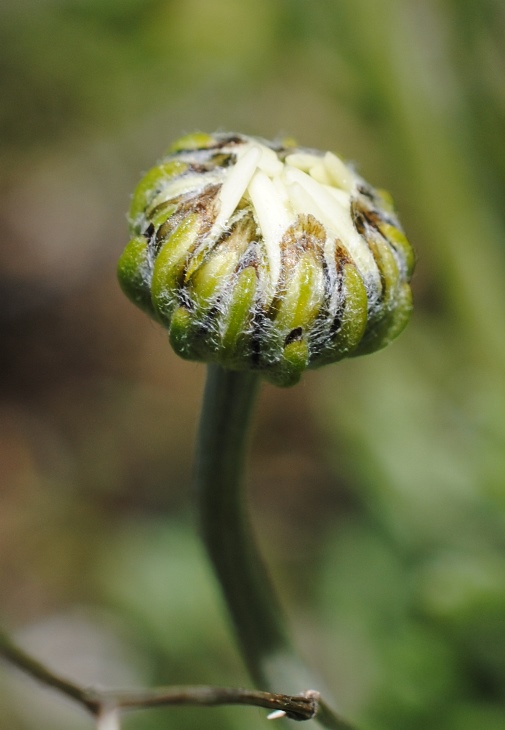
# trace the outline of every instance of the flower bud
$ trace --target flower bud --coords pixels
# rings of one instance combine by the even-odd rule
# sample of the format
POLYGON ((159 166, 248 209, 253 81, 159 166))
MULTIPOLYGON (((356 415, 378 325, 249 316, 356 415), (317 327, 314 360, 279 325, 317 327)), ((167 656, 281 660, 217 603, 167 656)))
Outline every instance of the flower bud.
POLYGON ((132 238, 119 261, 119 280, 126 295, 168 329, 172 348, 183 358, 217 363, 234 370, 255 370, 277 385, 293 385, 304 370, 382 348, 399 334, 408 321, 412 306, 409 283, 415 259, 387 193, 373 189, 336 155, 298 148, 289 142, 273 143, 243 135, 198 133, 178 140, 158 165, 146 174, 134 193, 129 216, 132 238))

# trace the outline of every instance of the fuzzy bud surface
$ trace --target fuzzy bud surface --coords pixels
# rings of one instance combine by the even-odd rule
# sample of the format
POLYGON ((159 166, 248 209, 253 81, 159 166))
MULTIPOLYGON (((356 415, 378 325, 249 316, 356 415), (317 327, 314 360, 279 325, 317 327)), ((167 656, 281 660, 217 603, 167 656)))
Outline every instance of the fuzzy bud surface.
POLYGON ((304 370, 383 348, 403 330, 413 309, 409 283, 415 259, 387 193, 372 188, 334 153, 304 149, 287 142, 271 142, 242 135, 197 133, 178 140, 163 159, 141 180, 133 196, 129 217, 132 238, 121 257, 118 269, 121 286, 130 299, 168 329, 172 348, 185 359, 219 363, 225 368, 256 371, 275 384, 286 386, 296 383, 304 370))

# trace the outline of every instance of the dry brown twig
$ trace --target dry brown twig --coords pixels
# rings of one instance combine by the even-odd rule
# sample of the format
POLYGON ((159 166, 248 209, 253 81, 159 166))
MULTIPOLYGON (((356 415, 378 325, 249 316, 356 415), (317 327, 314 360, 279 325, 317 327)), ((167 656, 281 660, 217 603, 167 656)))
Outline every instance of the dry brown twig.
POLYGON ((288 695, 249 689, 216 687, 210 686, 173 686, 162 688, 126 690, 106 690, 84 687, 57 674, 32 657, 19 647, 4 633, 0 633, 0 654, 6 661, 34 679, 75 701, 95 717, 97 730, 119 730, 121 711, 136 710, 175 705, 209 706, 228 705, 256 706, 270 710, 269 719, 287 718, 300 721, 312 719, 317 714, 319 702, 319 692, 312 690, 296 695, 288 695))

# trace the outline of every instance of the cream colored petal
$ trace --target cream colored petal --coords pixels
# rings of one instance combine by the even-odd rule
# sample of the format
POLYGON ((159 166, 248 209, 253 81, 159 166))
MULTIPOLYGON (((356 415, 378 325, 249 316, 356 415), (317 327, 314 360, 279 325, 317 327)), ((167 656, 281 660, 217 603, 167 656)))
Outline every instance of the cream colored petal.
POLYGON ((269 176, 272 177, 279 175, 282 171, 283 167, 283 163, 278 158, 276 153, 271 149, 263 145, 261 147, 261 157, 257 166, 269 176))
POLYGON ((331 185, 332 181, 329 176, 328 171, 325 165, 319 160, 318 163, 311 167, 309 171, 310 176, 318 182, 327 185, 331 185))
POLYGON ((309 171, 312 167, 318 163, 320 163, 322 158, 319 156, 308 153, 294 153, 287 156, 285 161, 287 165, 290 165, 298 169, 305 171, 309 171))
POLYGON ((273 183, 264 172, 257 170, 249 185, 248 191, 252 202, 264 242, 269 264, 271 290, 269 294, 273 296, 279 278, 281 263, 280 241, 285 231, 293 221, 290 216, 282 197, 273 183))
POLYGON ((355 186, 355 180, 352 172, 333 152, 326 152, 324 158, 324 164, 328 172, 331 182, 344 190, 351 191, 355 186))
POLYGON ((212 237, 225 228, 228 221, 236 209, 247 188, 256 169, 261 156, 261 149, 257 146, 252 146, 239 158, 237 162, 229 171, 219 194, 220 208, 210 236, 212 237))
MULTIPOLYGON (((323 186, 301 171, 291 167, 285 169, 285 177, 289 185, 296 185, 302 188, 306 196, 307 204, 311 213, 323 223, 330 233, 342 240, 354 260, 359 271, 365 276, 369 276, 379 282, 379 274, 377 266, 370 250, 366 242, 356 229, 350 216, 350 199, 346 208, 339 204, 333 196, 323 186)), ((297 199, 301 200, 301 193, 295 187, 297 199)))

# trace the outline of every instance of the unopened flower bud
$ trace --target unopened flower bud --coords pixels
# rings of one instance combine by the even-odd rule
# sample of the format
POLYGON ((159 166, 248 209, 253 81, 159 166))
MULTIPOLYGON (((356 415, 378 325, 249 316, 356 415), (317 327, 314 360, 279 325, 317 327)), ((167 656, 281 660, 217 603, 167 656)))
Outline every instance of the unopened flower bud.
POLYGON ((387 194, 373 189, 336 155, 296 147, 288 143, 272 143, 242 135, 198 133, 182 138, 171 147, 166 157, 143 178, 134 195, 129 215, 132 237, 119 262, 119 278, 126 295, 169 330, 172 347, 183 358, 217 363, 234 370, 254 369, 276 384, 289 385, 296 383, 303 370, 380 349, 397 336, 406 325, 412 308, 409 282, 415 259, 387 194))

